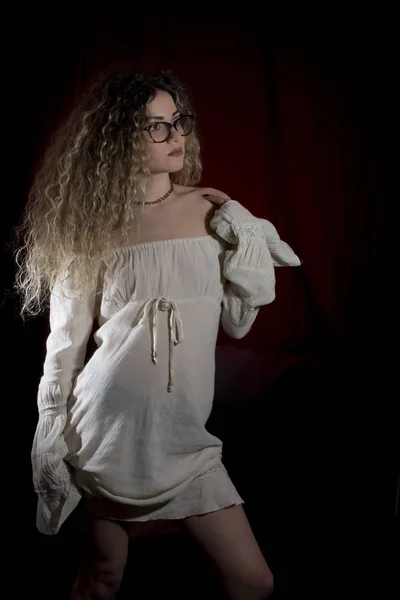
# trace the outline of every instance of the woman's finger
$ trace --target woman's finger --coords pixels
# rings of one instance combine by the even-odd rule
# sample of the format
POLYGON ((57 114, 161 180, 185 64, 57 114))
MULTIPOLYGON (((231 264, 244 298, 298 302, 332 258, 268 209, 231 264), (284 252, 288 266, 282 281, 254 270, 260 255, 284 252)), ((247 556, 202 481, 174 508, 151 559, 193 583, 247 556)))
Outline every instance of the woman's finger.
POLYGON ((215 204, 218 205, 222 205, 229 200, 227 199, 217 195, 209 194, 203 194, 203 197, 215 204))

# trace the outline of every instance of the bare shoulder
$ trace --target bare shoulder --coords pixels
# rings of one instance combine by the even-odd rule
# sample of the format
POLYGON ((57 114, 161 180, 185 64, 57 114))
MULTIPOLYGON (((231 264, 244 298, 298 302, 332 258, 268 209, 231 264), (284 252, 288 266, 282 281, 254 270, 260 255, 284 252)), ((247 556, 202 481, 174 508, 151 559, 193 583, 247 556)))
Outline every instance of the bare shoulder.
MULTIPOLYGON (((216 203, 204 197, 203 194, 208 194, 214 196, 219 196, 221 199, 221 204, 226 200, 230 199, 227 194, 215 188, 207 187, 196 187, 174 186, 181 201, 178 205, 180 218, 185 221, 185 231, 190 231, 190 235, 194 236, 212 233, 210 222, 216 209, 216 203)), ((185 236, 189 236, 186 232, 185 236)))
POLYGON ((231 199, 226 193, 219 190, 215 188, 207 187, 198 187, 180 186, 176 185, 175 188, 179 195, 190 196, 204 202, 203 194, 207 194, 214 195, 218 196, 227 200, 231 199))
MULTIPOLYGON (((232 199, 225 193, 215 188, 207 187, 188 187, 178 186, 178 192, 187 207, 187 211, 186 213, 188 221, 193 220, 197 223, 201 222, 200 229, 201 231, 205 226, 207 233, 210 233, 210 223, 218 204, 210 199, 204 197, 203 195, 207 194, 221 198, 221 204, 226 200, 232 199)), ((197 224, 195 228, 197 232, 197 224)))
POLYGON ((206 187, 202 188, 197 188, 201 197, 204 195, 202 194, 208 194, 218 196, 227 200, 231 199, 229 195, 226 194, 226 193, 214 188, 209 187, 206 187))
POLYGON ((227 200, 232 199, 224 192, 215 188, 207 187, 200 187, 196 188, 193 188, 190 194, 194 200, 194 204, 199 207, 201 212, 208 214, 211 219, 212 213, 216 207, 215 203, 209 199, 204 197, 205 194, 209 194, 211 196, 217 196, 222 199, 227 200))

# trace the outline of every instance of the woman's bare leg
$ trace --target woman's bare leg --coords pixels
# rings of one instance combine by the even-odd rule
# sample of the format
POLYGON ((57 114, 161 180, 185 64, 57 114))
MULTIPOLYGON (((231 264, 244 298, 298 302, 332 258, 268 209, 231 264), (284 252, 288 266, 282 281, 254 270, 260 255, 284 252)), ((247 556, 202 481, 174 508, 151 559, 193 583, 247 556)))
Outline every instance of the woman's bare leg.
POLYGON ((232 600, 265 600, 271 596, 273 589, 273 576, 257 542, 242 506, 238 505, 202 515, 185 518, 183 522, 187 530, 195 540, 199 543, 213 563, 226 590, 232 600))
POLYGON ((72 590, 70 600, 112 600, 121 586, 128 555, 129 539, 129 532, 117 522, 98 517, 84 508, 82 514, 82 539, 77 542, 82 545, 82 552, 79 571, 72 590))

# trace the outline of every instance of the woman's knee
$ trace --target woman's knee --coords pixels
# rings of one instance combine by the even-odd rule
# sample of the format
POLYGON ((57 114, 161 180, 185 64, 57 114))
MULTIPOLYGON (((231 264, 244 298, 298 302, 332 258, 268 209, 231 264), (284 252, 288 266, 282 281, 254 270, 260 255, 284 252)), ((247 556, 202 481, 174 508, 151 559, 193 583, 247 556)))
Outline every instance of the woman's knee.
POLYGON ((265 600, 269 598, 272 594, 274 590, 274 580, 273 576, 271 572, 270 572, 265 575, 265 576, 260 582, 260 600, 265 600))
POLYGON ((85 569, 81 569, 75 581, 70 598, 70 600, 113 600, 115 596, 120 589, 122 585, 124 570, 107 567, 93 563, 85 569))
POLYGON ((121 566, 117 567, 113 567, 110 565, 98 565, 94 563, 90 566, 89 577, 89 587, 93 595, 96 600, 111 600, 121 587, 124 573, 124 567, 121 566))
POLYGON ((88 564, 82 564, 75 582, 70 600, 112 600, 121 587, 124 574, 124 565, 113 565, 110 563, 99 563, 94 560, 88 564))
POLYGON ((269 570, 269 573, 253 575, 246 577, 241 576, 230 580, 222 580, 229 595, 232 600, 266 600, 270 598, 274 590, 274 581, 272 573, 269 570))

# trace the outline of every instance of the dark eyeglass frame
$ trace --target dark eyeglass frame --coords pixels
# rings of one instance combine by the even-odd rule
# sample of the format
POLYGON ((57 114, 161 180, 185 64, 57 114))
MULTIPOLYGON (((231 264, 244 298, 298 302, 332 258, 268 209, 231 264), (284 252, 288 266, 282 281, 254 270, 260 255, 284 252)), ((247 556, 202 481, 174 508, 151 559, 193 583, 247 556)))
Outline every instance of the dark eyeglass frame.
POLYGON ((172 123, 168 122, 159 121, 155 121, 142 129, 147 132, 153 143, 163 143, 169 140, 171 136, 173 126, 177 132, 183 137, 185 137, 191 133, 193 129, 194 120, 194 116, 190 114, 186 115, 182 115, 172 123), (157 141, 152 138, 150 131, 151 127, 155 124, 163 124, 168 127, 168 133, 165 139, 157 141), (177 125, 182 118, 189 118, 191 122, 191 127, 190 131, 186 134, 181 134, 177 129, 177 125))

